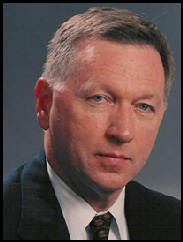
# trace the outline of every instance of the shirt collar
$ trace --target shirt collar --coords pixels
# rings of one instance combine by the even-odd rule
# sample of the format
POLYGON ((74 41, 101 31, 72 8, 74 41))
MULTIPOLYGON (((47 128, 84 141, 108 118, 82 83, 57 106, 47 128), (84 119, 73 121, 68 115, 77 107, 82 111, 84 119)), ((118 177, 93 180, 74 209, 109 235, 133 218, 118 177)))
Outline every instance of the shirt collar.
POLYGON ((129 237, 127 232, 128 231, 127 226, 125 215, 124 209, 125 193, 125 187, 123 187, 122 191, 114 204, 110 207, 108 211, 111 213, 116 220, 116 222, 121 239, 129 237))
MULTIPOLYGON (((62 209, 62 212, 70 233, 71 238, 77 239, 78 235, 82 233, 85 233, 85 229, 86 227, 97 213, 93 209, 83 198, 79 196, 70 189, 58 176, 51 167, 47 161, 47 169, 49 177, 55 191, 55 194, 62 209)), ((125 191, 125 187, 124 187, 117 200, 108 210, 113 216, 116 220, 116 221, 121 238, 124 232, 123 226, 120 225, 122 225, 126 222, 124 212, 124 203, 125 191)))

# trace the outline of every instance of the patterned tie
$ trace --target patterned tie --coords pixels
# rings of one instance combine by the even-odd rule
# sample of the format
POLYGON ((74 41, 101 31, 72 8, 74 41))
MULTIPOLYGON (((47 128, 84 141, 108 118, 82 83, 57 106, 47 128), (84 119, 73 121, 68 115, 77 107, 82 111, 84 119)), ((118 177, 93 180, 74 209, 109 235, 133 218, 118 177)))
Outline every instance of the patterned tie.
POLYGON ((112 221, 113 217, 110 213, 109 211, 108 213, 107 213, 103 215, 95 216, 91 222, 90 223, 90 228, 93 235, 93 240, 108 240, 108 236, 110 225, 112 221))

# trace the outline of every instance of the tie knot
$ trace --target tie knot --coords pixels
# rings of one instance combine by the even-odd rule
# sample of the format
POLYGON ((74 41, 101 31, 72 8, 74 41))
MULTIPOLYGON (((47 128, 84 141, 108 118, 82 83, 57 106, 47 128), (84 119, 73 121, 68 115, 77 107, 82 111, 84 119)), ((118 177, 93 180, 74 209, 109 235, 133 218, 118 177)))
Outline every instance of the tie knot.
POLYGON ((93 240, 108 240, 108 236, 110 225, 112 221, 113 217, 109 211, 108 213, 107 213, 103 215, 95 216, 91 222, 90 223, 90 228, 93 235, 93 240))

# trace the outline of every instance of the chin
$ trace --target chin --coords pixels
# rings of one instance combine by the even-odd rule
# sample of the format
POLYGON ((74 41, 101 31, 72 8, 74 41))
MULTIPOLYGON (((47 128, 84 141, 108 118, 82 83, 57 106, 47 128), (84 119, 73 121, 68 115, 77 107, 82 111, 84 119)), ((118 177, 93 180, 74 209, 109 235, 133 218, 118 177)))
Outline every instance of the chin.
POLYGON ((95 182, 95 185, 102 190, 108 192, 106 191, 110 192, 114 192, 118 190, 121 190, 130 180, 116 174, 105 174, 104 177, 99 180, 95 182))

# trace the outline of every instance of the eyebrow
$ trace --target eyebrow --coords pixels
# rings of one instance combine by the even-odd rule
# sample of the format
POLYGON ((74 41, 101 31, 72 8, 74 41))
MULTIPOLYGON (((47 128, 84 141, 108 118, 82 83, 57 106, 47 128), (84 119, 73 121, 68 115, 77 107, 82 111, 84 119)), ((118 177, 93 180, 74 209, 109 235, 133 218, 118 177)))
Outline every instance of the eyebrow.
POLYGON ((160 106, 162 102, 162 100, 160 96, 161 95, 159 95, 156 93, 151 93, 147 94, 140 96, 138 98, 137 97, 135 101, 137 101, 149 99, 153 99, 157 100, 157 105, 160 106))
POLYGON ((109 89, 110 91, 111 87, 110 84, 105 82, 101 82, 97 80, 99 80, 98 78, 92 79, 94 78, 88 78, 86 82, 81 85, 77 92, 80 93, 82 91, 86 92, 87 91, 93 88, 100 87, 107 89, 109 89))
POLYGON ((90 79, 86 79, 88 80, 86 81, 82 84, 78 90, 78 93, 82 91, 86 91, 87 89, 91 87, 91 85, 96 85, 97 83, 97 81, 93 81, 93 79, 92 78, 88 78, 90 79))
POLYGON ((145 94, 141 96, 138 98, 137 97, 138 100, 145 99, 154 99, 154 98, 158 99, 159 103, 161 100, 160 94, 159 96, 157 93, 148 93, 150 94, 145 94))

